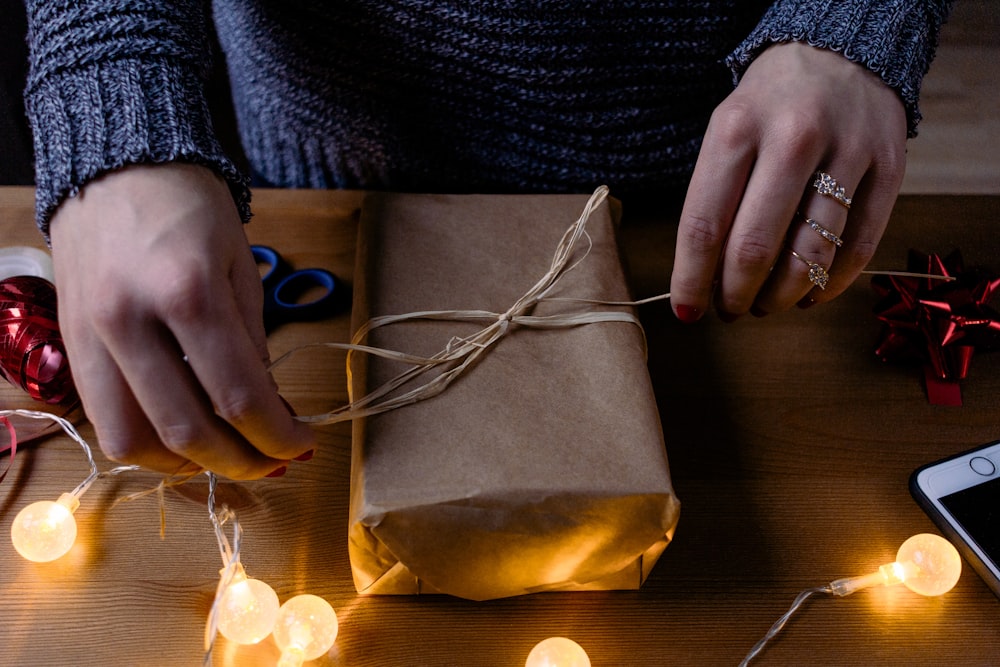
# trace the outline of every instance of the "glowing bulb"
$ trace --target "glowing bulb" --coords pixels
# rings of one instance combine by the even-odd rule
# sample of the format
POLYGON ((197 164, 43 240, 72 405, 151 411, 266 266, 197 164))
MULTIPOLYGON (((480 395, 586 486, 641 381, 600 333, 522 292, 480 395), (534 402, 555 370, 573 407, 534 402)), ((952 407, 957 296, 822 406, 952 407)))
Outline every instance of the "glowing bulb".
POLYGON ((11 539, 16 550, 26 559, 36 562, 47 562, 55 560, 66 554, 75 542, 78 527, 72 513, 79 507, 79 500, 73 494, 63 493, 57 501, 40 501, 30 504, 19 512, 11 527, 11 539))
POLYGON ((247 577, 242 565, 238 564, 232 581, 221 596, 218 605, 218 628, 220 633, 228 639, 239 644, 256 644, 271 634, 278 614, 279 606, 278 596, 272 588, 264 582, 247 577))
POLYGON ((961 558, 956 548, 946 539, 937 535, 924 533, 912 536, 903 543, 898 550, 895 562, 882 565, 877 572, 859 577, 840 579, 830 584, 831 592, 839 596, 845 596, 863 588, 880 584, 891 585, 902 583, 911 590, 924 596, 936 596, 946 593, 954 587, 961 574, 961 558))
POLYGON ((278 667, 297 667, 307 660, 312 660, 325 654, 333 645, 338 632, 338 620, 332 607, 323 599, 314 595, 298 595, 285 602, 280 608, 273 632, 275 642, 282 652, 278 667))
POLYGON ((902 544, 897 553, 896 564, 900 565, 902 583, 916 593, 927 596, 935 596, 943 594, 951 590, 959 580, 962 568, 961 558, 956 548, 945 538, 932 534, 919 534, 911 537, 902 544))
POLYGON ((587 654, 581 646, 572 640, 564 637, 551 637, 540 642, 530 651, 524 667, 590 667, 591 663, 587 654))

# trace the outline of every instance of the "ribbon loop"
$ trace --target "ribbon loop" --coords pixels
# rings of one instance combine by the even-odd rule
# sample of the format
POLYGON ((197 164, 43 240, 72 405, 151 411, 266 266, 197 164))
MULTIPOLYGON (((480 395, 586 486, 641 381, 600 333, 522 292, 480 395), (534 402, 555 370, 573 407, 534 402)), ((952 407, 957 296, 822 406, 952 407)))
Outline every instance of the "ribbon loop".
MULTIPOLYGON (((367 394, 338 409, 320 415, 296 417, 301 421, 319 424, 330 424, 374 415, 425 400, 441 393, 509 332, 512 326, 546 329, 566 328, 596 323, 627 323, 642 328, 637 316, 626 310, 603 311, 594 309, 594 305, 627 307, 669 298, 669 293, 638 302, 608 302, 599 300, 562 298, 550 296, 561 280, 585 260, 589 253, 591 240, 586 231, 586 225, 594 210, 605 201, 609 193, 607 186, 601 186, 591 196, 578 219, 566 230, 556 247, 550 266, 544 275, 504 313, 475 310, 420 311, 398 315, 378 316, 366 321, 357 331, 349 344, 327 343, 322 346, 348 351, 348 366, 353 353, 365 353, 408 363, 411 367, 367 394), (468 337, 452 337, 442 350, 429 357, 424 358, 397 351, 378 349, 363 344, 371 330, 396 323, 422 319, 488 323, 480 330, 468 337), (538 304, 547 300, 577 303, 581 310, 545 316, 528 315, 538 304), (395 396, 390 395, 429 372, 441 368, 445 369, 422 384, 395 396), (576 248, 582 241, 588 245, 583 252, 575 255, 576 248)), ((273 368, 303 348, 296 348, 280 357, 272 364, 273 368)))
POLYGON ((13 276, 0 281, 0 374, 12 384, 25 390, 33 399, 51 404, 71 403, 76 397, 65 349, 58 326, 55 288, 48 280, 34 276, 13 276))
POLYGON ((875 310, 884 327, 875 349, 876 356, 887 362, 916 362, 924 365, 929 401, 935 404, 961 404, 957 383, 967 376, 974 352, 1000 348, 1000 315, 990 307, 989 301, 1000 287, 1000 278, 987 278, 980 272, 966 269, 959 250, 955 250, 945 258, 911 251, 908 260, 908 270, 952 278, 949 282, 908 276, 874 276, 871 286, 880 298, 875 310))

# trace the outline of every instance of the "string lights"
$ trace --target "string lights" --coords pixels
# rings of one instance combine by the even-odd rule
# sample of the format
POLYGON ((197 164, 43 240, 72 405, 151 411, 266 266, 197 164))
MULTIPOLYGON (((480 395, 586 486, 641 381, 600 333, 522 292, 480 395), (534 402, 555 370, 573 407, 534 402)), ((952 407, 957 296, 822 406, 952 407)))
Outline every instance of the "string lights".
POLYGON ((208 506, 209 517, 214 529, 223 562, 215 599, 207 622, 205 642, 207 664, 217 631, 234 643, 245 645, 256 644, 271 634, 279 610, 279 600, 275 591, 265 582, 248 577, 240 559, 240 549, 242 538, 242 529, 234 513, 226 506, 217 512, 215 506, 217 478, 213 473, 206 473, 209 479, 208 506), (226 522, 232 522, 233 538, 232 543, 227 539, 223 527, 226 522))
POLYGON ((551 637, 540 642, 533 647, 526 660, 525 667, 591 667, 591 663, 586 652, 579 644, 572 640, 564 637, 551 637))
MULTIPOLYGON (((276 667, 297 667, 330 651, 340 629, 335 611, 323 598, 309 594, 296 595, 281 605, 275 590, 265 582, 248 577, 239 555, 243 531, 234 513, 225 505, 217 512, 215 505, 217 477, 209 472, 208 511, 224 564, 205 632, 205 665, 210 664, 213 644, 217 632, 236 644, 256 644, 271 635, 282 654, 276 667), (232 523, 233 541, 226 538, 224 524, 232 523)), ((950 591, 958 581, 962 570, 961 558, 953 545, 941 536, 926 533, 913 536, 902 543, 894 560, 863 576, 838 579, 827 585, 801 591, 791 606, 740 663, 744 667, 762 651, 810 596, 821 593, 842 597, 872 586, 902 584, 919 595, 938 596, 950 591)), ((73 491, 62 494, 57 500, 36 501, 20 511, 11 525, 11 539, 16 550, 26 559, 40 563, 54 561, 69 552, 76 540, 77 528, 73 514, 80 504, 80 497, 100 478, 136 469, 140 466, 123 466, 99 473, 90 447, 68 420, 50 413, 25 410, 0 410, 0 422, 10 432, 10 448, 16 447, 16 433, 8 418, 14 416, 53 421, 84 450, 91 473, 73 491)), ((551 637, 538 643, 529 653, 524 667, 591 667, 586 650, 566 637, 551 637)))
MULTIPOLYGON (((217 478, 213 473, 206 473, 209 479, 208 510, 223 561, 220 578, 205 632, 205 665, 210 664, 213 644, 217 632, 236 644, 256 644, 271 635, 282 654, 276 667, 298 667, 327 653, 335 642, 339 627, 335 611, 323 598, 309 594, 297 595, 280 605, 277 593, 265 582, 248 577, 240 558, 242 529, 234 513, 227 506, 217 511, 215 505, 217 478), (232 542, 225 536, 225 523, 232 523, 232 542)), ((866 575, 838 579, 825 586, 808 589, 798 595, 789 609, 770 629, 741 662, 741 667, 748 665, 781 630, 791 617, 811 595, 822 593, 842 597, 872 586, 902 584, 919 595, 938 596, 950 591, 958 581, 962 570, 961 559, 956 549, 948 540, 933 534, 917 534, 906 540, 899 548, 895 560, 866 575)), ((66 554, 75 543, 77 528, 73 514, 80 504, 79 498, 100 478, 140 468, 136 466, 121 466, 105 472, 98 472, 90 447, 68 420, 50 413, 25 410, 0 410, 0 422, 10 432, 10 448, 16 447, 16 433, 8 418, 14 416, 53 421, 84 450, 91 472, 72 492, 64 493, 55 501, 45 500, 32 503, 19 512, 12 524, 11 537, 15 549, 28 560, 41 563, 53 561, 66 554)), ((590 667, 591 663, 585 650, 573 640, 563 637, 551 637, 538 643, 528 655, 524 667, 590 667)))
POLYGON ((845 596, 864 588, 879 585, 893 585, 901 583, 914 592, 926 596, 938 596, 950 591, 959 580, 962 568, 961 558, 956 548, 946 539, 937 535, 924 533, 912 536, 899 547, 895 561, 881 566, 876 572, 863 576, 836 580, 829 585, 830 591, 835 596, 845 596))
POLYGON ((739 665, 744 667, 765 648, 768 642, 776 636, 792 616, 811 595, 822 593, 842 597, 872 586, 903 584, 913 592, 926 596, 938 596, 950 591, 959 580, 962 568, 960 555, 955 547, 946 539, 937 535, 924 533, 909 537, 898 549, 895 561, 881 566, 876 572, 856 577, 838 579, 828 585, 805 590, 796 597, 788 611, 774 623, 765 636, 757 643, 739 665))
POLYGON ((50 420, 56 422, 70 438, 79 444, 84 451, 90 468, 90 475, 71 492, 64 493, 55 501, 48 500, 38 501, 23 508, 14 519, 11 528, 11 537, 14 548, 27 560, 38 562, 48 562, 58 559, 70 551, 77 537, 77 525, 73 514, 80 505, 80 498, 98 478, 138 469, 138 466, 122 466, 103 473, 99 472, 89 446, 68 420, 46 412, 25 410, 0 410, 0 418, 4 419, 11 437, 11 448, 16 447, 15 429, 5 419, 15 415, 27 418, 50 420))
POLYGON ((219 632, 228 639, 236 643, 246 645, 255 644, 266 638, 271 633, 277 618, 280 604, 278 596, 271 586, 260 580, 248 578, 242 566, 240 565, 225 590, 219 602, 219 632))
POLYGON ((281 651, 278 667, 299 667, 304 661, 316 659, 329 651, 334 644, 339 628, 338 619, 332 607, 322 598, 309 594, 300 594, 286 601, 279 610, 273 631, 275 642, 281 651))
POLYGON ((223 562, 216 594, 206 627, 204 664, 209 665, 216 632, 237 644, 257 644, 271 634, 282 653, 277 667, 297 667, 307 660, 318 658, 332 648, 338 631, 338 620, 332 606, 322 598, 307 594, 295 596, 279 607, 279 599, 273 588, 263 581, 248 577, 240 559, 242 529, 234 513, 226 506, 216 511, 217 476, 207 471, 209 480, 208 507, 209 516, 215 532, 223 562), (233 539, 231 543, 226 537, 223 525, 228 522, 232 523, 233 539))
MULTIPOLYGON (((322 598, 311 594, 298 595, 279 606, 279 598, 271 586, 262 581, 248 577, 240 558, 242 529, 234 513, 225 505, 218 512, 215 507, 216 475, 206 472, 209 478, 208 511, 216 536, 223 562, 215 597, 206 626, 204 664, 210 664, 215 635, 219 633, 232 642, 244 645, 255 644, 272 635, 282 654, 277 667, 299 667, 304 661, 318 658, 332 648, 338 632, 338 622, 334 608, 322 598), (226 523, 232 523, 233 540, 227 539, 224 529, 226 523)), ((10 434, 10 449, 16 448, 16 432, 8 418, 15 416, 53 421, 84 450, 91 473, 72 492, 64 493, 55 501, 45 500, 32 503, 20 511, 12 523, 11 538, 15 549, 27 560, 44 563, 56 560, 70 551, 77 537, 77 526, 73 514, 80 504, 79 498, 100 478, 128 471, 139 470, 139 466, 121 466, 105 472, 98 471, 91 448, 68 420, 47 412, 24 410, 0 410, 0 423, 10 434)))

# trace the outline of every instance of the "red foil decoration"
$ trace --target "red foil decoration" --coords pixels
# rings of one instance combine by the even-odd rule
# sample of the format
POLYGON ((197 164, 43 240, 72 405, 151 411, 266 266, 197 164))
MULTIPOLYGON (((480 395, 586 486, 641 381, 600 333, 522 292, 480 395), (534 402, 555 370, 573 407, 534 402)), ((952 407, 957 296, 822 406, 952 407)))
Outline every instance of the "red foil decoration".
POLYGON ((928 398, 933 405, 961 405, 959 381, 966 378, 974 352, 1000 348, 1000 315, 988 304, 1000 287, 1000 278, 990 278, 979 272, 965 268, 960 252, 956 250, 944 258, 910 250, 907 268, 909 272, 952 277, 950 281, 938 279, 888 275, 877 275, 872 280, 872 287, 880 298, 874 312, 885 325, 875 350, 880 359, 890 362, 918 362, 924 366, 928 398))
POLYGON ((0 281, 0 374, 11 383, 27 391, 33 399, 51 404, 69 403, 76 400, 76 392, 71 377, 65 349, 57 322, 56 292, 53 285, 45 279, 33 276, 15 276, 0 281))

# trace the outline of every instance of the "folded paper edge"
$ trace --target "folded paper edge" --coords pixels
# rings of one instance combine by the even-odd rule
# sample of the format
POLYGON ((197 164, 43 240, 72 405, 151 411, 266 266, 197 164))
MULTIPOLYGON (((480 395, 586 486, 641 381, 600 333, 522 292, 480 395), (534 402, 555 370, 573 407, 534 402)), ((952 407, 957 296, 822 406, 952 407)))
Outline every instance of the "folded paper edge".
MULTIPOLYGON (((396 557, 387 546, 377 538, 357 515, 363 505, 363 468, 360 448, 356 446, 352 448, 352 480, 349 547, 356 590, 361 594, 372 595, 455 594, 441 591, 420 578, 396 557), (356 565, 360 562, 377 563, 365 571, 359 571, 356 565)), ((511 594, 515 595, 548 592, 601 590, 636 590, 644 583, 661 555, 672 540, 679 516, 680 504, 671 486, 669 507, 663 510, 672 516, 668 530, 657 540, 624 567, 586 582, 559 582, 511 594)), ((349 400, 354 400, 366 386, 367 356, 354 354, 348 365, 349 400)), ((354 282, 355 287, 352 331, 356 330, 370 318, 370 307, 362 288, 369 281, 363 278, 354 282)), ((363 276, 373 269, 365 233, 358 236, 356 260, 356 272, 363 276)), ((619 201, 609 197, 607 201, 613 226, 617 229, 620 223, 621 206, 619 201)), ((366 419, 354 419, 353 424, 354 443, 364 442, 366 419)))

